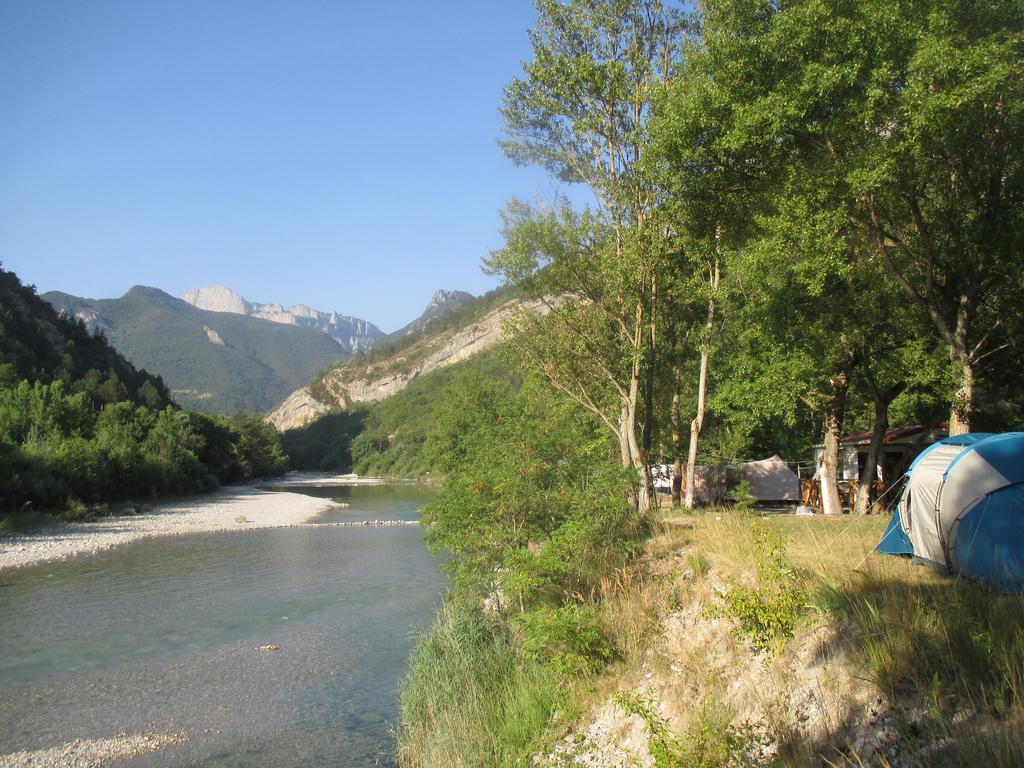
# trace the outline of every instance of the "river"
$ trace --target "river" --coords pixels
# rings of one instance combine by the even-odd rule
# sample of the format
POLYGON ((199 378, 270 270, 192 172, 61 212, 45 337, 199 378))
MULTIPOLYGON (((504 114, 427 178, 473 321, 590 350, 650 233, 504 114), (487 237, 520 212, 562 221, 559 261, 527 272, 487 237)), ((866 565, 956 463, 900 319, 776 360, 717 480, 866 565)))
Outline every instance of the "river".
MULTIPOLYGON (((215 533, 146 539, 95 554, 1 573, 0 595, 0 754, 49 747, 80 738, 105 738, 127 732, 187 732, 187 742, 116 764, 120 766, 394 766, 392 731, 398 716, 398 692, 417 628, 428 627, 447 585, 438 561, 427 552, 419 526, 373 527, 322 526, 215 533)), ((326 512, 312 522, 338 522, 372 519, 413 519, 432 491, 415 485, 290 488, 347 502, 351 506, 326 512)))

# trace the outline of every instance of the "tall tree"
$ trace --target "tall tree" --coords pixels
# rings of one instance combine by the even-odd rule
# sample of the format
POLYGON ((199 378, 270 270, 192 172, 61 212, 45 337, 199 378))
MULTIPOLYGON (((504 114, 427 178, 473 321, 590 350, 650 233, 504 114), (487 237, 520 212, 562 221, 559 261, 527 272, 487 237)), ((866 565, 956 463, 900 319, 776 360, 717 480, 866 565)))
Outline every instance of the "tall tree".
POLYGON ((732 140, 749 148, 756 143, 762 156, 786 156, 820 170, 818 178, 873 253, 877 266, 894 280, 906 298, 926 314, 936 337, 947 347, 956 382, 950 415, 951 433, 970 429, 978 364, 999 351, 1000 296, 1008 286, 1019 284, 1024 248, 1024 159, 1019 149, 1024 143, 1024 7, 1015 0, 957 3, 940 0, 864 0, 857 2, 717 0, 706 4, 704 43, 715 65, 715 75, 735 109, 732 140))
POLYGON ((492 271, 518 283, 544 269, 538 294, 557 293, 558 301, 547 301, 551 317, 546 321, 558 329, 548 339, 556 344, 534 347, 539 369, 550 382, 599 416, 619 440, 623 464, 636 470, 641 479, 636 497, 637 508, 645 513, 652 501, 653 485, 649 466, 654 379, 659 335, 659 306, 666 255, 665 235, 651 216, 657 195, 639 166, 649 141, 650 100, 655 85, 669 78, 677 61, 684 30, 683 14, 657 0, 537 0, 537 24, 530 34, 533 57, 524 64, 524 75, 507 85, 502 112, 506 124, 505 152, 517 163, 541 164, 562 181, 586 184, 596 200, 596 208, 579 215, 565 209, 537 212, 513 203, 506 219, 507 247, 492 254, 485 264, 492 271), (583 353, 591 365, 582 368, 567 352, 583 353), (595 372, 602 391, 593 390, 595 372), (612 414, 605 393, 611 392, 612 414))

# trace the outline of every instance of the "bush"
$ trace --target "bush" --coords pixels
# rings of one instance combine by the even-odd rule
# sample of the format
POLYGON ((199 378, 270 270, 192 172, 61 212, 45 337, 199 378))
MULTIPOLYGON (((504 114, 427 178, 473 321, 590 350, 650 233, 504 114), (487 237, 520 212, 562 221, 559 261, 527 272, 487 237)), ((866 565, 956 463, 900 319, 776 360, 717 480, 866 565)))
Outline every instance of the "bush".
POLYGON ((649 750, 656 768, 721 768, 736 764, 742 744, 727 715, 721 708, 702 706, 697 712, 694 721, 681 738, 676 737, 670 730, 666 721, 657 713, 654 702, 637 694, 620 691, 612 699, 627 714, 642 718, 649 740, 649 750))
POLYGON ((596 673, 613 658, 612 646, 604 635, 600 615, 592 605, 565 605, 556 608, 544 607, 517 617, 516 622, 523 632, 522 653, 527 660, 550 664, 560 677, 568 678, 596 673))
POLYGON ((85 392, 69 393, 60 379, 50 384, 21 381, 0 391, 0 454, 6 471, 0 482, 0 509, 19 514, 27 510, 64 512, 80 517, 83 504, 148 498, 201 491, 217 484, 283 472, 285 461, 276 432, 256 418, 241 416, 230 419, 186 413, 170 406, 157 411, 125 399, 96 409, 85 392))
POLYGON ((753 527, 754 555, 758 573, 758 586, 747 587, 736 584, 726 593, 718 592, 723 604, 707 611, 708 616, 723 616, 737 621, 739 633, 752 641, 755 647, 777 653, 793 635, 798 622, 805 611, 808 600, 795 571, 788 565, 781 537, 759 521, 753 527))

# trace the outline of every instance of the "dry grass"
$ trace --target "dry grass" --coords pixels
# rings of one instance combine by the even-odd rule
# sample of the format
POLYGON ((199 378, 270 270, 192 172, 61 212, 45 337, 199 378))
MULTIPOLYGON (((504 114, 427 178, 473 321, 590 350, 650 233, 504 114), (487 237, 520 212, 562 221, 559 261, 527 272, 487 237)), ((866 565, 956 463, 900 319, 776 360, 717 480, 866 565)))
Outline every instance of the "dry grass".
MULTIPOLYGON (((1024 598, 994 594, 981 586, 911 564, 909 560, 872 553, 888 521, 880 517, 775 517, 763 521, 785 540, 788 562, 798 570, 811 598, 804 623, 780 660, 752 659, 735 637, 688 614, 665 649, 687 695, 667 694, 674 709, 683 709, 718 696, 740 719, 761 718, 780 748, 775 758, 781 765, 888 765, 892 749, 896 764, 910 766, 971 764, 1016 767, 1024 763, 1024 598), (798 722, 810 712, 814 729, 798 722)), ((697 606, 714 600, 708 585, 751 584, 756 578, 752 525, 756 514, 720 511, 690 516, 674 515, 675 524, 686 531, 692 547, 680 556, 691 575, 689 599, 697 606), (707 575, 700 577, 694 563, 707 563, 707 575)))

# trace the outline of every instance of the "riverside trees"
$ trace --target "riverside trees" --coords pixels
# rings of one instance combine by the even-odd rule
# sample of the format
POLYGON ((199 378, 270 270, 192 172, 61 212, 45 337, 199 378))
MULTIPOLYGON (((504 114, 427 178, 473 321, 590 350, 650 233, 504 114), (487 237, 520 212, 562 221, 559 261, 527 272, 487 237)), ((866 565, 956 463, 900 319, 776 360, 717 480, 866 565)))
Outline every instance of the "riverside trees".
POLYGON ((932 333, 947 347, 956 387, 950 410, 950 432, 968 431, 975 406, 974 384, 978 365, 1013 342, 1001 334, 1008 292, 1018 285, 1021 266, 1024 117, 1024 24, 1020 3, 1009 1, 963 4, 935 1, 822 3, 815 0, 780 3, 721 0, 706 4, 702 40, 710 75, 734 110, 724 129, 737 156, 781 171, 764 191, 784 195, 794 177, 817 197, 814 209, 837 213, 847 220, 854 248, 878 270, 887 273, 904 297, 928 318, 932 333))
POLYGON ((634 504, 642 514, 650 508, 653 490, 650 471, 654 393, 659 337, 660 301, 670 269, 666 232, 653 215, 657 192, 639 166, 649 141, 650 100, 657 85, 669 79, 677 62, 684 32, 684 15, 656 0, 537 0, 538 24, 530 35, 533 57, 524 64, 524 75, 507 86, 502 110, 508 133, 502 147, 515 162, 540 164, 561 180, 586 184, 597 206, 579 214, 563 205, 541 212, 514 201, 505 218, 506 247, 492 254, 486 268, 511 282, 532 282, 540 296, 557 297, 542 328, 525 336, 534 365, 551 384, 597 416, 618 440, 622 465, 634 469, 640 478, 634 504))
POLYGON ((240 414, 231 418, 184 412, 172 404, 162 380, 134 367, 109 345, 102 335, 90 335, 80 322, 61 316, 12 273, 0 270, 0 461, 5 469, 0 475, 0 514, 18 516, 38 510, 74 515, 89 511, 84 505, 206 490, 217 484, 284 472, 286 465, 277 433, 259 418, 240 414))
MULTIPOLYGON (((890 409, 935 423, 934 402, 946 400, 951 432, 969 429, 986 397, 975 385, 985 365, 1020 359, 1011 308, 1021 297, 1024 231, 1024 37, 1021 4, 1007 0, 965 5, 932 0, 857 2, 713 0, 687 23, 678 9, 652 2, 543 0, 532 36, 533 58, 505 93, 506 151, 518 162, 541 163, 562 180, 586 183, 597 203, 590 211, 511 205, 505 219, 506 247, 491 256, 486 267, 555 301, 548 319, 527 321, 527 359, 558 389, 592 411, 620 442, 622 462, 641 474, 639 506, 647 508, 647 467, 660 445, 678 457, 683 419, 691 420, 689 467, 696 462, 698 438, 709 425, 719 450, 775 449, 765 424, 818 424, 826 446, 822 489, 829 511, 837 511, 838 438, 844 429, 870 427, 879 441, 890 409), (934 362, 939 346, 949 361, 946 374, 937 377, 934 362), (675 439, 665 437, 669 422, 677 424, 675 439), (683 371, 694 371, 693 381, 682 386, 683 371)), ((990 427, 1006 428, 1017 407, 1001 403, 999 418, 982 413, 990 427)), ((1003 393, 1007 372, 995 370, 1003 393)))

